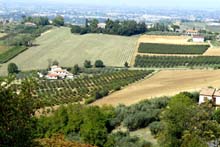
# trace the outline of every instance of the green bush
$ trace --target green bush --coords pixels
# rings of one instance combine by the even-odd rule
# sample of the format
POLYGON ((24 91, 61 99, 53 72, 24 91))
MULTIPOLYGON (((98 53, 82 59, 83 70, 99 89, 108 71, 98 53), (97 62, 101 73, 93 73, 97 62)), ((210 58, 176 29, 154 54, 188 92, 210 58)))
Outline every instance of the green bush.
POLYGON ((146 53, 163 54, 203 54, 209 47, 209 45, 183 45, 167 44, 148 43, 141 43, 138 50, 139 53, 146 53))
POLYGON ((149 125, 150 130, 152 135, 156 136, 157 134, 158 136, 158 132, 159 133, 163 130, 163 126, 161 122, 157 121, 156 121, 154 122, 153 122, 150 124, 149 125))

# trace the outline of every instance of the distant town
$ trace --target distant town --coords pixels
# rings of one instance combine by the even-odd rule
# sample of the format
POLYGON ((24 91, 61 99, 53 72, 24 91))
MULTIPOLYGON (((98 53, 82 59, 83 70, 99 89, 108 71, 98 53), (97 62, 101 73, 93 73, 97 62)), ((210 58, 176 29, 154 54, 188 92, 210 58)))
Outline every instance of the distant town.
MULTIPOLYGON (((160 21, 177 21, 175 20, 189 21, 215 22, 215 23, 220 21, 220 10, 197 10, 183 9, 179 10, 176 8, 171 9, 163 8, 159 9, 149 8, 130 8, 126 7, 126 8, 117 7, 111 8, 113 7, 102 7, 74 5, 50 5, 52 4, 45 5, 30 3, 24 3, 20 2, 12 5, 13 1, 4 2, 0 3, 0 17, 2 22, 6 20, 11 21, 16 21, 21 20, 23 15, 28 16, 46 16, 50 18, 54 18, 55 16, 60 15, 64 17, 66 22, 72 24, 81 25, 85 24, 86 19, 97 19, 101 22, 105 22, 107 19, 118 20, 122 21, 123 20, 134 20, 138 22, 152 23, 160 21)), ((218 23, 214 25, 219 25, 218 23)))

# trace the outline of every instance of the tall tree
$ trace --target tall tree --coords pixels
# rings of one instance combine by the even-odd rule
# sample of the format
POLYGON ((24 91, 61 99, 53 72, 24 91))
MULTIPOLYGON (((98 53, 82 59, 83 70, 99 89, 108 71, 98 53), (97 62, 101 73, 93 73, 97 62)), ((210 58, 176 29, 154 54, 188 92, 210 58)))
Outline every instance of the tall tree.
POLYGON ((37 98, 33 95, 35 95, 35 82, 32 80, 26 80, 19 85, 16 85, 16 90, 14 87, 13 83, 14 79, 8 79, 4 81, 1 81, 5 84, 0 84, 0 111, 1 109, 0 116, 0 146, 7 147, 30 147, 33 143, 34 134, 33 133, 33 127, 34 121, 33 116, 36 109, 39 105, 38 106, 37 98))
POLYGON ((19 69, 18 71, 18 66, 14 63, 9 63, 8 68, 8 73, 10 74, 14 74, 18 73, 19 69))
POLYGON ((64 26, 64 17, 63 17, 59 15, 57 16, 53 19, 53 25, 58 26, 64 26))

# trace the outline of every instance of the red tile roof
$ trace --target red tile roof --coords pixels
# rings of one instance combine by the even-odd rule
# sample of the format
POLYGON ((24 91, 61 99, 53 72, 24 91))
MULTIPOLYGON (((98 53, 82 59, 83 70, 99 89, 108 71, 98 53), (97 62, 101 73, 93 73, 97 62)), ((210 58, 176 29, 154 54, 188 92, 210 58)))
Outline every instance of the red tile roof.
POLYGON ((215 89, 213 88, 204 88, 200 91, 200 95, 211 96, 213 96, 215 92, 215 89))

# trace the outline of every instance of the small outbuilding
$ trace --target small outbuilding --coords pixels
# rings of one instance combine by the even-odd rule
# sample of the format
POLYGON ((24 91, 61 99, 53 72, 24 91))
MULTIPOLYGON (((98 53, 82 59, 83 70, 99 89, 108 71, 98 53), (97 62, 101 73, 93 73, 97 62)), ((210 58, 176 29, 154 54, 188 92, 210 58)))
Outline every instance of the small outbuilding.
POLYGON ((192 38, 193 42, 197 43, 201 43, 205 42, 205 38, 202 36, 193 36, 193 40, 192 38))

